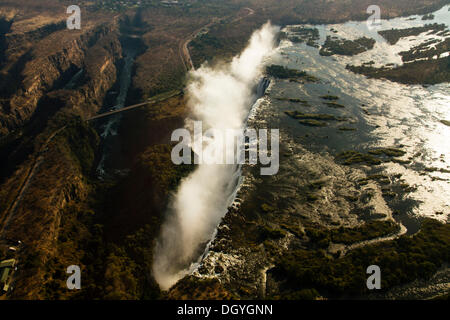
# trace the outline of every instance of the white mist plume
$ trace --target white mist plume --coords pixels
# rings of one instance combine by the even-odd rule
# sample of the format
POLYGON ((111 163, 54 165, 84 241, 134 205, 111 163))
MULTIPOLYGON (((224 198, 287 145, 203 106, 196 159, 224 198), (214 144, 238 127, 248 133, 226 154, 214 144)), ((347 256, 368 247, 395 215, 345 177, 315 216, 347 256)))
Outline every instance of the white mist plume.
MULTIPOLYGON (((214 165, 200 164, 181 184, 171 204, 169 214, 162 228, 155 250, 153 268, 154 277, 162 289, 166 290, 187 274, 192 263, 196 262, 204 249, 206 244, 212 237, 215 229, 231 203, 236 185, 236 165, 214 165)), ((210 128, 221 130, 244 128, 246 119, 254 97, 254 88, 261 77, 265 61, 273 52, 275 48, 275 39, 279 29, 267 22, 262 28, 254 32, 246 49, 229 64, 213 67, 203 66, 197 70, 191 72, 192 80, 188 88, 188 104, 191 110, 193 119, 202 121, 204 131, 210 128)), ((209 139, 203 149, 216 149, 220 144, 214 144, 214 139, 209 139)))

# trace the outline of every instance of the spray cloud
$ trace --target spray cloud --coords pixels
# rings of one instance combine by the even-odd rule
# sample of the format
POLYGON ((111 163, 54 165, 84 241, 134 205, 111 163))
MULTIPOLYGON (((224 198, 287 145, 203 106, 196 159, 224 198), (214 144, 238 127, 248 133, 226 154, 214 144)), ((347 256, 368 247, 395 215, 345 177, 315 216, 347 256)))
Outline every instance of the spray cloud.
MULTIPOLYGON (((189 273, 191 266, 200 256, 207 243, 212 237, 217 226, 233 199, 236 186, 236 177, 237 173, 235 165, 216 165, 200 164, 193 173, 183 180, 169 208, 167 219, 163 225, 154 253, 153 274, 162 289, 167 290, 180 279, 189 273)), ((275 39, 279 28, 272 26, 269 21, 253 34, 246 49, 228 64, 212 67, 204 66, 191 72, 191 81, 187 88, 188 96, 188 104, 194 120, 202 121, 204 131, 210 128, 219 130, 234 129, 242 129, 245 125, 245 121, 254 98, 254 88, 261 76, 265 62, 275 49, 275 39)), ((222 144, 216 144, 213 137, 202 144, 206 152, 210 152, 222 144)), ((195 153, 195 140, 192 146, 195 153)))

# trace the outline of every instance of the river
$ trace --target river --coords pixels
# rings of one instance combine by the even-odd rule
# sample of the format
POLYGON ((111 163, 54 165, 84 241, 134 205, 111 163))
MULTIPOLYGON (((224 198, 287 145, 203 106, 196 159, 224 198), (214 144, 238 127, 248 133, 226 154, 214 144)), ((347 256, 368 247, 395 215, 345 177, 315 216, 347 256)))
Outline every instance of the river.
MULTIPOLYGON (((120 114, 116 114, 109 117, 100 124, 99 132, 102 139, 102 148, 100 160, 97 166, 96 172, 98 177, 102 179, 108 174, 108 170, 120 171, 120 159, 122 158, 121 154, 120 142, 118 136, 118 131, 122 115, 120 114)), ((124 54, 122 66, 119 73, 118 86, 118 92, 110 92, 107 94, 117 94, 114 106, 106 106, 103 108, 105 112, 122 109, 125 105, 129 89, 131 84, 134 61, 138 51, 131 45, 124 46, 123 47, 123 54, 124 54)))
MULTIPOLYGON (((319 44, 323 44, 327 35, 333 35, 350 40, 364 36, 375 39, 376 43, 373 49, 354 56, 321 56, 318 49, 302 43, 293 43, 285 40, 280 44, 281 54, 277 63, 293 69, 302 70, 320 79, 320 82, 301 84, 278 80, 274 84, 268 98, 269 103, 273 105, 272 109, 280 111, 280 126, 286 129, 300 143, 315 152, 327 152, 332 155, 347 150, 355 150, 362 151, 376 148, 397 147, 407 152, 403 159, 411 164, 386 163, 382 166, 387 175, 401 175, 402 181, 416 189, 390 202, 391 208, 399 212, 397 219, 417 232, 416 217, 431 217, 446 222, 450 214, 450 204, 448 200, 450 193, 450 158, 450 127, 443 124, 440 120, 450 119, 450 83, 445 83, 429 86, 399 84, 387 80, 369 79, 346 69, 346 64, 357 65, 372 61, 378 66, 390 64, 402 65, 399 53, 428 40, 441 37, 425 32, 420 35, 402 38, 395 45, 391 45, 374 30, 369 30, 365 22, 348 22, 343 24, 312 26, 303 26, 318 29, 320 36, 319 44), (281 114, 291 110, 332 114, 350 119, 344 123, 338 123, 322 128, 313 128, 299 125, 297 121, 281 114), (339 103, 346 107, 342 109, 333 109, 323 104, 323 95, 339 96, 339 103), (280 101, 280 98, 294 98, 306 100, 311 107, 301 107, 289 101, 280 101), (336 130, 343 125, 356 129, 348 132, 336 130)), ((448 30, 450 19, 449 5, 434 13, 434 20, 423 21, 420 16, 413 16, 381 21, 381 30, 415 27, 433 23, 445 24, 448 30)), ((289 32, 293 26, 288 26, 284 31, 289 32)))
MULTIPOLYGON (((278 241, 275 248, 267 250, 255 240, 258 228, 266 224, 270 226, 301 225, 304 220, 332 228, 336 226, 354 227, 360 225, 363 220, 394 219, 402 225, 399 233, 361 242, 343 249, 348 250, 380 241, 392 240, 404 233, 413 234, 419 230, 421 220, 424 216, 448 222, 450 211, 450 174, 446 170, 450 169, 450 128, 440 121, 450 118, 450 83, 429 86, 400 84, 386 80, 369 79, 346 69, 347 64, 359 65, 373 60, 375 65, 402 64, 399 52, 431 39, 427 33, 402 39, 393 47, 375 31, 368 30, 366 22, 348 22, 344 24, 288 26, 283 31, 289 34, 293 27, 317 28, 319 35, 318 44, 323 45, 327 35, 335 35, 349 40, 364 36, 376 39, 375 48, 354 56, 321 56, 318 48, 305 44, 283 40, 269 63, 307 72, 319 81, 291 81, 287 79, 273 79, 265 95, 258 100, 252 109, 247 125, 254 128, 279 128, 281 136, 280 145, 280 171, 273 177, 261 177, 258 170, 247 165, 242 166, 242 182, 239 186, 233 205, 217 229, 200 262, 190 271, 195 277, 219 279, 221 283, 236 287, 252 288, 250 296, 264 297, 266 289, 266 272, 274 264, 270 250, 283 254, 296 239, 292 232, 278 241), (387 162, 375 166, 366 165, 344 166, 334 157, 344 150, 356 150, 363 153, 376 148, 399 148, 407 153, 400 158, 405 163, 387 162), (328 121, 328 126, 316 127, 303 125, 284 112, 288 111, 334 115, 346 121, 328 121), (371 181, 365 186, 359 185, 360 178, 376 174, 388 176, 388 184, 371 181), (325 104, 324 96, 337 96, 342 108, 331 108, 325 104), (383 189, 388 187, 395 191, 395 197, 384 196, 383 189), (312 198, 306 197, 314 184, 320 185, 312 198), (397 185, 409 185, 408 191, 400 190, 397 185)), ((450 19, 449 5, 434 13, 434 20, 423 21, 420 15, 382 21, 382 29, 413 27, 435 22, 449 25, 450 19)), ((446 291, 432 289, 433 293, 446 291)), ((445 282, 443 288, 449 288, 445 282)))

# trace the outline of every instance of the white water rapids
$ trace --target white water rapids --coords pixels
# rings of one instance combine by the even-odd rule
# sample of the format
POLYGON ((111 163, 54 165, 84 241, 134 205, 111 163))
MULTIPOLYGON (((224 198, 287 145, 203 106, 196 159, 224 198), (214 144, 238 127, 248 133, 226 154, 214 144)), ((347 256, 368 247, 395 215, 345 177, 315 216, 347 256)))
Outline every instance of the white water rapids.
MULTIPOLYGON (((238 165, 214 165, 200 164, 193 173, 183 180, 170 206, 155 249, 153 271, 156 280, 164 291, 168 289, 180 279, 189 273, 213 236, 216 228, 228 207, 233 202, 236 189, 239 184, 240 170, 238 165)), ((254 89, 262 75, 265 63, 275 51, 277 28, 268 23, 253 34, 246 49, 229 63, 210 67, 205 65, 190 73, 191 81, 187 88, 188 96, 188 105, 192 113, 191 120, 202 121, 204 131, 212 128, 216 130, 243 129, 251 107, 256 98, 254 89)), ((212 138, 203 144, 204 153, 223 146, 212 138)))

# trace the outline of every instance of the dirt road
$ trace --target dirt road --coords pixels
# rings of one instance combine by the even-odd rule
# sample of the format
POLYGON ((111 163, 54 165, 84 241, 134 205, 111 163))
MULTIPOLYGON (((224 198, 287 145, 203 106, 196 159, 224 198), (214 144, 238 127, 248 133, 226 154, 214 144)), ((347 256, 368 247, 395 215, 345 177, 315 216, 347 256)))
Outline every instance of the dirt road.
MULTIPOLYGON (((191 41, 203 32, 208 32, 208 29, 215 24, 219 23, 224 20, 231 18, 230 16, 219 18, 215 18, 209 23, 194 32, 186 39, 180 43, 179 47, 179 51, 180 57, 186 70, 189 71, 195 69, 188 47, 191 41)), ((252 8, 243 8, 246 12, 246 15, 237 17, 230 22, 233 23, 248 17, 256 13, 252 8)))
POLYGON ((49 144, 58 133, 65 129, 65 125, 64 127, 60 128, 51 134, 47 139, 40 149, 37 156, 34 158, 32 166, 28 170, 27 176, 22 184, 16 197, 9 208, 7 210, 4 216, 4 219, 1 227, 0 234, 0 238, 2 238, 4 230, 5 230, 9 223, 9 222, 13 216, 18 204, 20 202, 37 170, 44 159, 46 150, 49 144))

